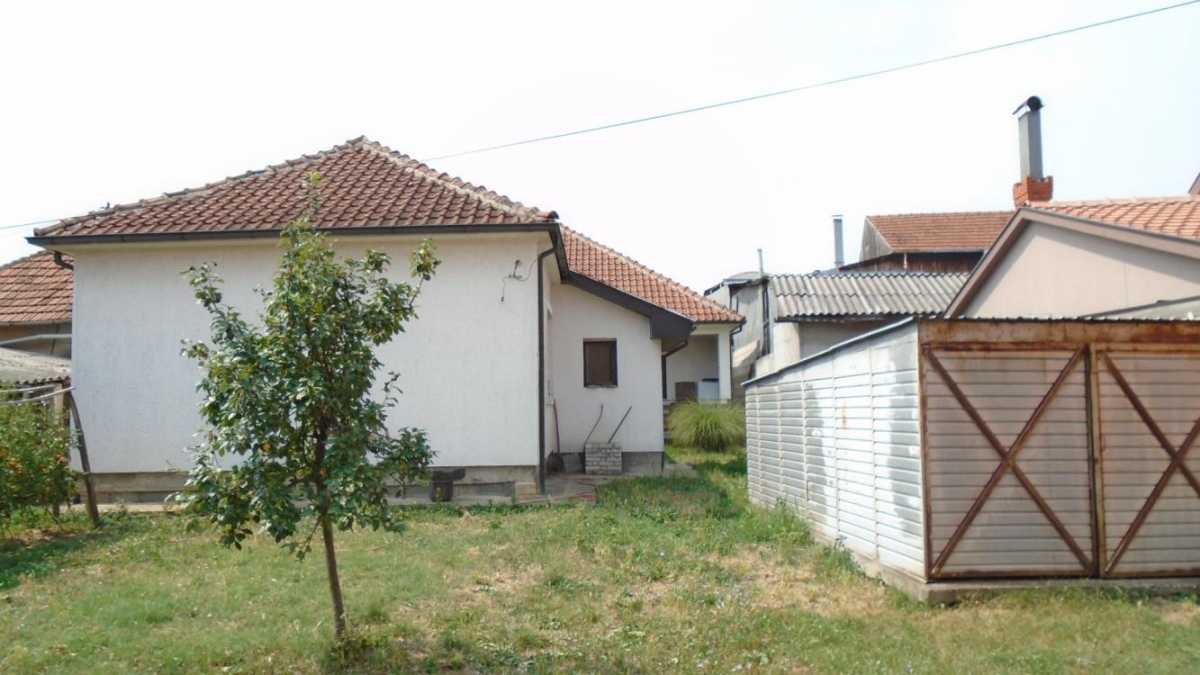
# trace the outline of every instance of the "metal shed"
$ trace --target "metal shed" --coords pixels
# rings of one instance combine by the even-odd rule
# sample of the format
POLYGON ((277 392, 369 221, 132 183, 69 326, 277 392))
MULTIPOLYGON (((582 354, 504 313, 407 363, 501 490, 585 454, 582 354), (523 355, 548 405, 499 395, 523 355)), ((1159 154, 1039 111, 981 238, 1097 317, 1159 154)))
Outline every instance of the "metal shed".
POLYGON ((750 500, 764 506, 787 505, 807 518, 819 539, 842 542, 868 571, 926 597, 932 583, 1003 579, 1200 577, 1200 485, 1188 458, 1200 432, 1200 322, 1087 320, 1051 321, 907 320, 861 337, 746 385, 748 471, 750 500))

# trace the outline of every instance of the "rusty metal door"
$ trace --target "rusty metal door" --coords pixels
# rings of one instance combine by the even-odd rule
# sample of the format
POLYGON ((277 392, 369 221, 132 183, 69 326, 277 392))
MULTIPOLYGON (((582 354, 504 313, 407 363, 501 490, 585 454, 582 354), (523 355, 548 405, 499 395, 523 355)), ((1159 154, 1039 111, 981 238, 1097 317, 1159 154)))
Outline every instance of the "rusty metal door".
POLYGON ((1087 349, 1035 350, 1016 345, 922 346, 922 376, 925 405, 923 418, 926 530, 926 572, 929 579, 1065 576, 1091 576, 1098 572, 1095 529, 1087 349))
POLYGON ((1095 385, 1099 393, 1098 410, 1099 425, 1101 510, 1102 576, 1191 576, 1200 574, 1200 484, 1193 470, 1200 470, 1200 451, 1195 449, 1200 431, 1200 353, 1173 349, 1167 352, 1113 348, 1097 350, 1095 385))

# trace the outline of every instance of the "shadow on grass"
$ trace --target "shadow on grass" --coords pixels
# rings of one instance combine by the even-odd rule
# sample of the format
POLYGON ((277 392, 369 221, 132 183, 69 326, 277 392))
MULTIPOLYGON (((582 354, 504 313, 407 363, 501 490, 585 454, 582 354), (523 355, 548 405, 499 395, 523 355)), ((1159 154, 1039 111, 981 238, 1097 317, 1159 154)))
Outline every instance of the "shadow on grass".
POLYGON ((100 530, 91 529, 91 524, 83 514, 69 514, 57 523, 49 519, 0 533, 0 590, 17 587, 25 577, 40 578, 54 574, 61 570, 63 560, 74 553, 116 541, 134 529, 130 519, 119 514, 111 516, 106 514, 104 520, 105 527, 100 530))

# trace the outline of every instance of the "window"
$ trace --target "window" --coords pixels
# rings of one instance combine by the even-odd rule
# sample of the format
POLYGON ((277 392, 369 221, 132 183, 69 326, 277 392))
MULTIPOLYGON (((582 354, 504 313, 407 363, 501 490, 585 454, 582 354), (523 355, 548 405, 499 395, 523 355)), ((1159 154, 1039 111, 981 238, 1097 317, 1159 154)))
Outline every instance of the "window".
POLYGON ((616 340, 585 340, 583 344, 584 352, 584 387, 617 387, 617 345, 616 340))

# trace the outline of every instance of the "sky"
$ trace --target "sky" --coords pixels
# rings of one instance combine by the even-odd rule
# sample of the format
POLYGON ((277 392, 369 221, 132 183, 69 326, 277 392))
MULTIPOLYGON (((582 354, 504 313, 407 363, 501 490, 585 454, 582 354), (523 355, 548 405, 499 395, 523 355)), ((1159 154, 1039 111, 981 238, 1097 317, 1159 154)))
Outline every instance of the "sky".
POLYGON ((699 291, 758 264, 758 248, 770 273, 804 273, 833 265, 832 214, 845 214, 847 260, 854 261, 865 215, 1011 208, 1011 186, 1019 178, 1016 107, 1031 95, 1041 96, 1045 165, 1060 200, 1184 194, 1200 167, 1200 4, 970 57, 651 122, 489 152, 434 159, 446 155, 833 80, 981 48, 1173 4, 1172 0, 1093 0, 758 2, 226 2, 3 3, 0 16, 0 262, 30 254, 28 223, 53 220, 207 183, 327 148, 361 135, 528 205, 555 210, 569 226, 699 291))

